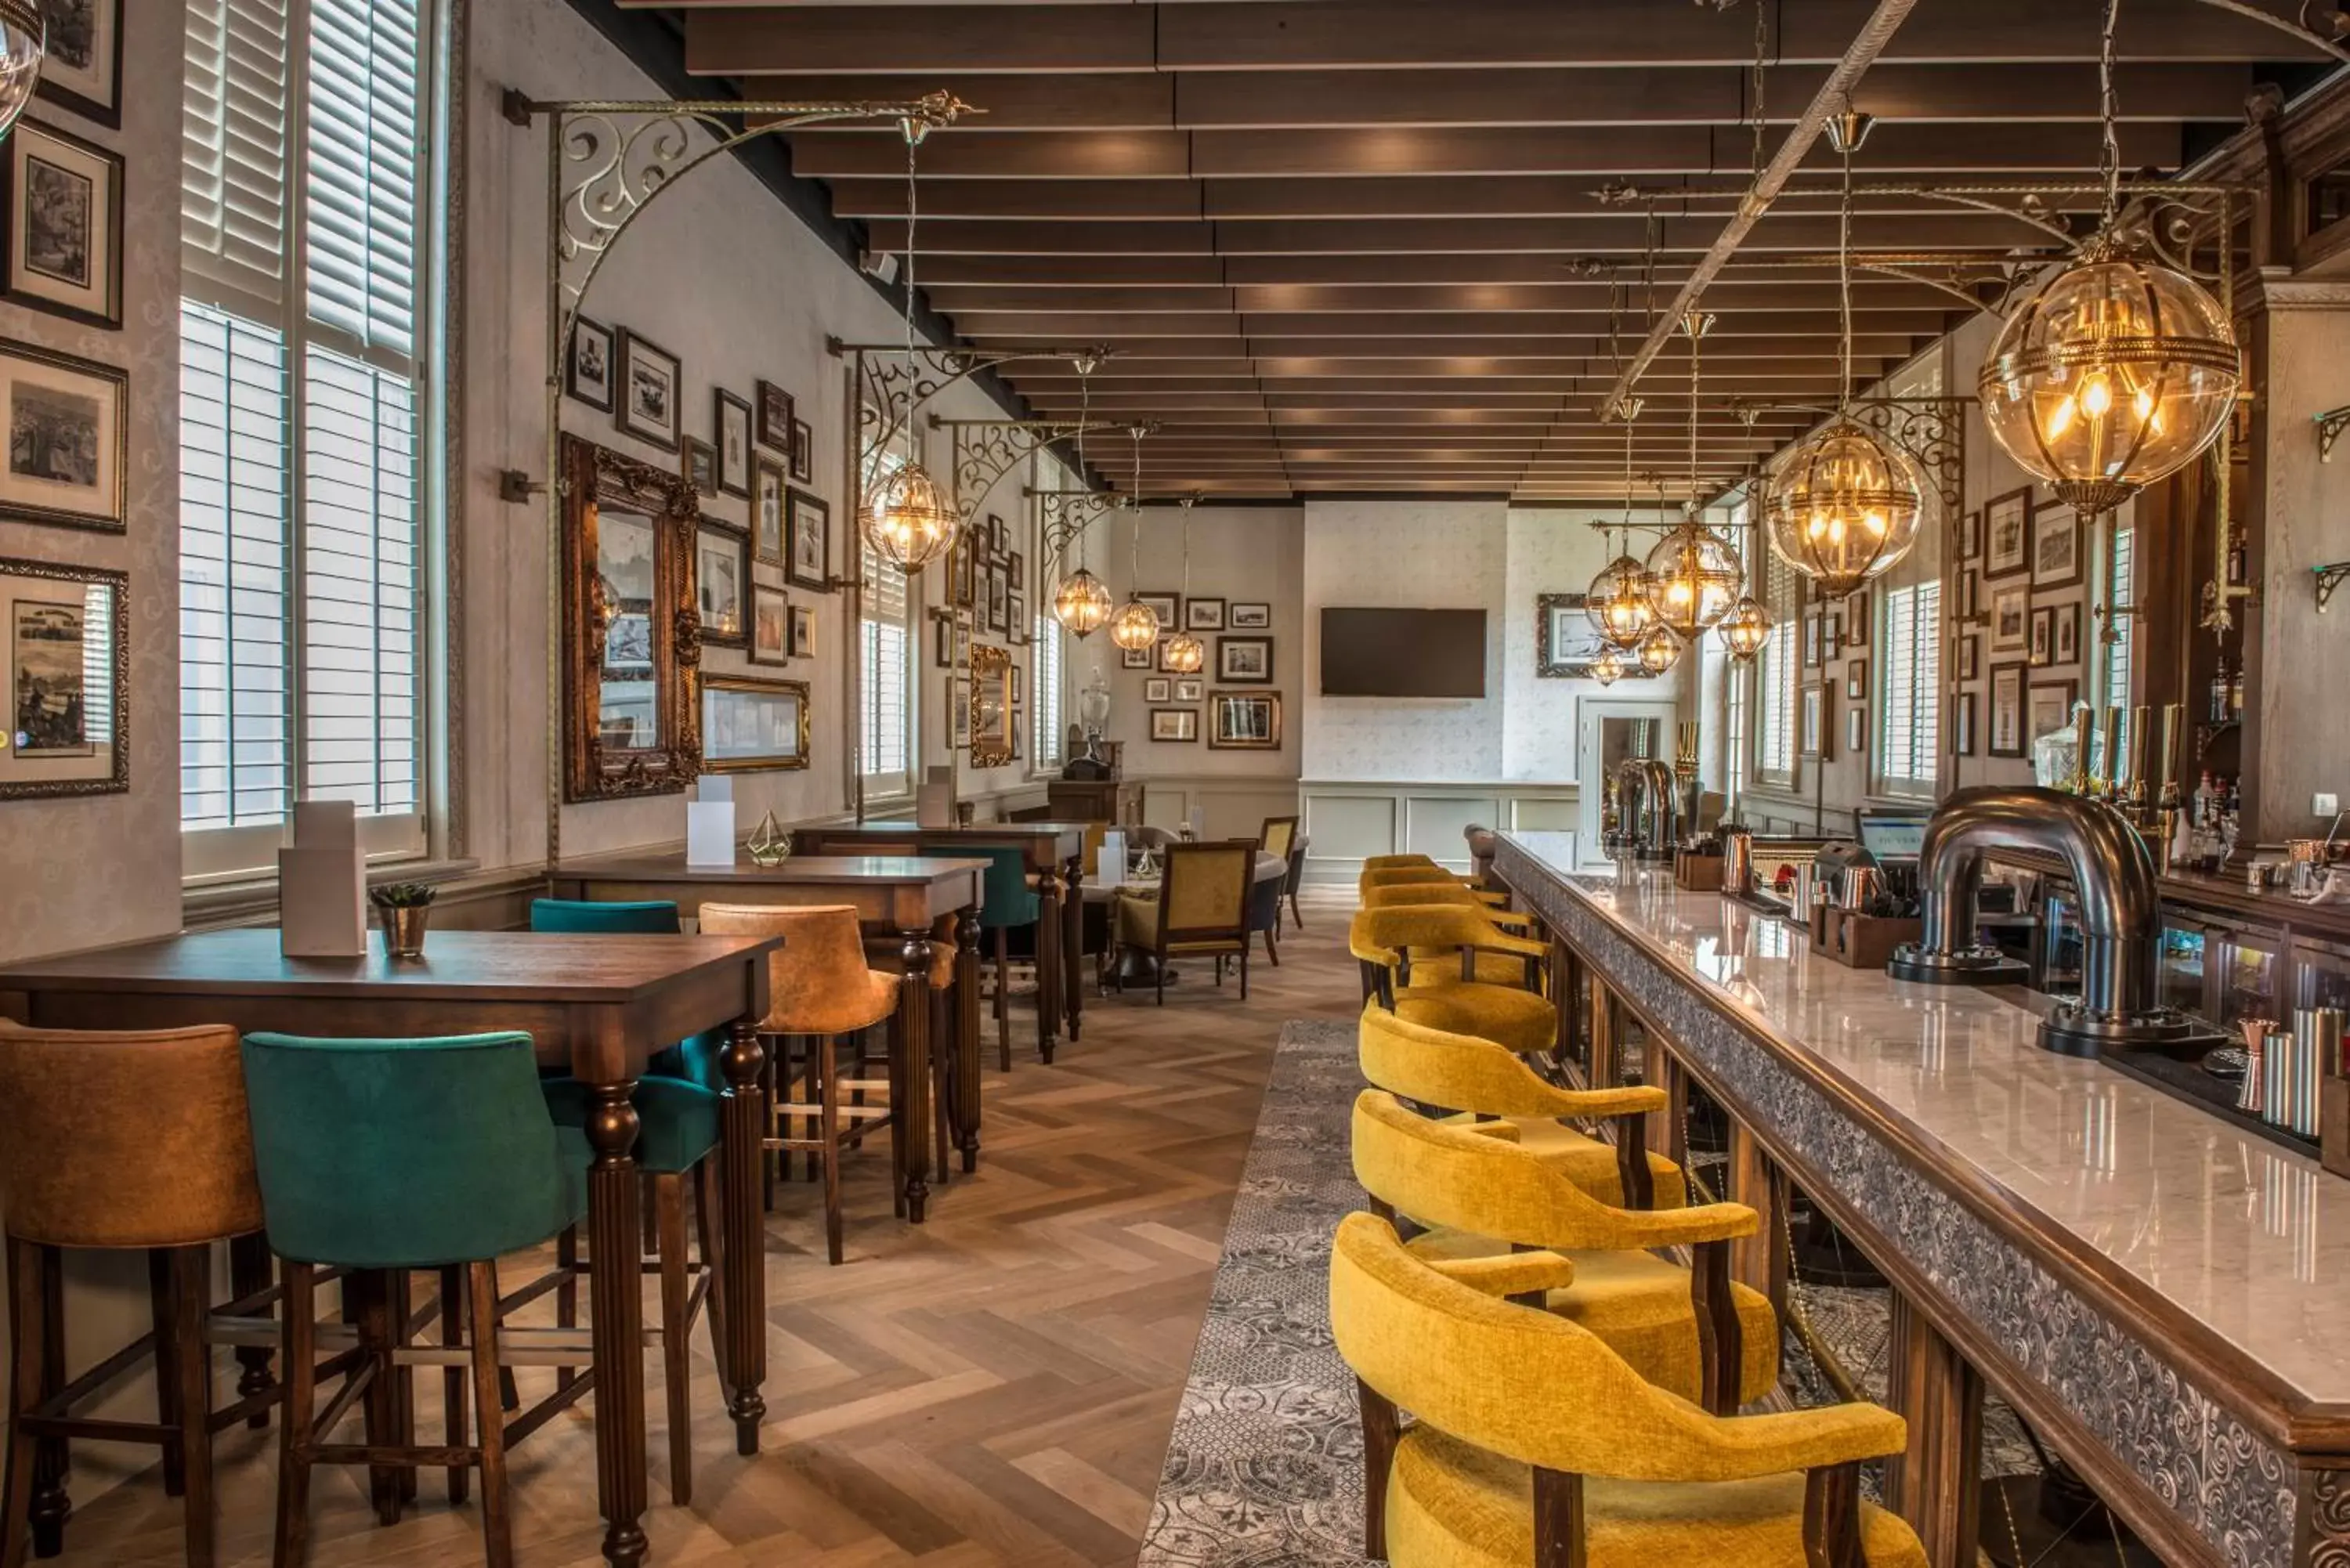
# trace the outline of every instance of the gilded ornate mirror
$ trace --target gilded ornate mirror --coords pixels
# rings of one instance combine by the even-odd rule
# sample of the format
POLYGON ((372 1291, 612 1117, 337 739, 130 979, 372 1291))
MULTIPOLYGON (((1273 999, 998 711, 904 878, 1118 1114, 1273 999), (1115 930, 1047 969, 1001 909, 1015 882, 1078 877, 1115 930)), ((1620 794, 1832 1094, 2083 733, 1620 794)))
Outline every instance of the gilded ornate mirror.
POLYGON ((971 681, 969 701, 970 765, 976 770, 1002 766, 1015 759, 1014 669, 1010 654, 1003 648, 976 643, 970 649, 971 681))
POLYGON ((700 658, 700 628, 691 560, 699 508, 690 482, 570 436, 564 437, 565 797, 573 802, 681 792, 700 768, 700 738, 692 687, 700 658))

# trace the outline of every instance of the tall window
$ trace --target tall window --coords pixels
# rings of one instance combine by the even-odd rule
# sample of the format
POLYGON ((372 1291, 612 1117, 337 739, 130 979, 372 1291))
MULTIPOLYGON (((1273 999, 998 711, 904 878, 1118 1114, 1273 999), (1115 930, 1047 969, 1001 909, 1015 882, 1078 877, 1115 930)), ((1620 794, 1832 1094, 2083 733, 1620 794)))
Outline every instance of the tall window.
POLYGON ((1799 598, 1791 568, 1773 552, 1765 552, 1762 566, 1763 597, 1776 626, 1755 659, 1754 755, 1757 782, 1783 784, 1792 782, 1794 764, 1794 705, 1800 655, 1799 598))
POLYGON ((1064 627, 1046 608, 1035 615, 1031 639, 1033 694, 1031 700, 1034 728, 1032 753, 1036 770, 1056 769, 1064 761, 1065 723, 1062 690, 1065 666, 1064 627))
POLYGON ((1941 627, 1939 582, 1928 582, 1887 591, 1883 597, 1884 650, 1879 677, 1882 685, 1879 786, 1890 793, 1930 795, 1935 789, 1938 758, 1941 627))
POLYGON ((429 384, 421 360, 419 265, 425 229, 425 0, 190 0, 183 108, 181 629, 182 821, 192 877, 265 867, 292 802, 304 798, 352 800, 371 854, 418 854, 425 848, 421 429, 429 384))
POLYGON ((860 624, 860 767, 868 794, 883 797, 909 793, 911 788, 910 687, 910 674, 908 580, 904 573, 882 559, 868 544, 860 543, 863 588, 860 624))
MULTIPOLYGON (((2135 645, 2138 621, 2136 616, 2116 613, 2111 624, 2119 634, 2117 640, 2104 645, 2107 654, 2103 704, 2121 711, 2124 720, 2120 742, 2126 746, 2135 743, 2126 728, 2134 714, 2135 645)), ((2126 610, 2135 606, 2135 527, 2120 526, 2114 531, 2112 556, 2109 566, 2111 591, 2109 601, 2116 610, 2126 610)), ((2099 636, 2101 631, 2094 621, 2083 629, 2085 636, 2099 636)))

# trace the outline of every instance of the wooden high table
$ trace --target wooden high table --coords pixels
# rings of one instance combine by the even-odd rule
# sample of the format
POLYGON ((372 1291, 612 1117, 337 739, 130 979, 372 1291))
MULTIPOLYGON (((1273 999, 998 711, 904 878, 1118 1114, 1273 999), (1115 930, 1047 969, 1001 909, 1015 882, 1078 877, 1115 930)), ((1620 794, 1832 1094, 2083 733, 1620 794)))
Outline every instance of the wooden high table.
POLYGON ((974 846, 1015 846, 1023 849, 1042 898, 1037 937, 1039 1054, 1043 1063, 1051 1064, 1064 1018, 1073 1043, 1080 1036, 1083 990, 1082 921, 1083 843, 1089 823, 1030 821, 978 823, 944 827, 925 827, 910 821, 896 820, 800 829, 793 836, 799 849, 815 855, 912 854, 951 855, 974 846), (1057 943, 1049 936, 1057 927, 1062 938, 1057 943))
MULTIPOLYGON (((639 1170, 631 1154, 640 1128, 630 1097, 640 1069, 655 1053, 704 1030, 730 1025, 723 1126, 725 1339, 720 1369, 742 1454, 756 1453, 765 1366, 765 1261, 760 1199, 762 1044, 755 1027, 768 1011, 770 939, 432 931, 419 961, 389 961, 377 933, 360 959, 283 958, 276 929, 240 929, 187 935, 0 967, 0 992, 23 992, 31 1024, 71 1029, 149 1029, 209 1024, 326 1037, 407 1037, 518 1030, 531 1033, 541 1064, 566 1068, 594 1094, 586 1132, 596 1157, 588 1176, 590 1257, 635 1260, 641 1248, 639 1170)), ((602 1553, 619 1568, 644 1561, 647 1483, 640 1281, 634 1266, 594 1268, 590 1283, 599 1506, 608 1525, 602 1553)))
POLYGON ((696 915, 704 902, 799 906, 847 905, 856 909, 861 924, 893 931, 903 943, 898 1026, 903 1066, 895 1094, 907 1219, 922 1223, 929 1192, 929 1063, 931 1048, 929 976, 935 955, 931 933, 940 919, 954 914, 956 920, 954 1068, 949 1113, 965 1172, 977 1168, 981 1126, 978 919, 987 861, 947 857, 797 855, 775 867, 761 867, 741 854, 733 867, 689 867, 681 850, 651 855, 624 854, 562 861, 551 875, 556 897, 593 900, 671 899, 684 915, 696 915))

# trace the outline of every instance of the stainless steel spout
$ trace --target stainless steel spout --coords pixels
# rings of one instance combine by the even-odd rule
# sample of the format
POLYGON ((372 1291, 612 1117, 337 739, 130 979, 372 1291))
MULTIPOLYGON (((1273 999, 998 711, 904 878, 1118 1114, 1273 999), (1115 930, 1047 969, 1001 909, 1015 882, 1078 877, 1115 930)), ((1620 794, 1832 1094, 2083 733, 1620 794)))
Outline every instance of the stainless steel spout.
POLYGON ((1672 766, 1658 759, 1627 758, 1617 768, 1620 805, 1617 846, 1638 860, 1647 862, 1669 862, 1679 836, 1679 788, 1672 766))

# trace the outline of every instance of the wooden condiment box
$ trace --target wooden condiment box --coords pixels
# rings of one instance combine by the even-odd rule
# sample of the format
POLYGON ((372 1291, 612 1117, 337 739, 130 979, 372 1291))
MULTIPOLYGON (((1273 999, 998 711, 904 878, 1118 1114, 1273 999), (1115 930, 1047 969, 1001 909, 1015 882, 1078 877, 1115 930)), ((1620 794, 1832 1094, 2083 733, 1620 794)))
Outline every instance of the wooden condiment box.
POLYGON ((1923 931, 1920 919, 1875 917, 1829 905, 1816 906, 1811 923, 1812 950, 1854 969, 1883 970, 1896 946, 1918 940, 1923 931))
POLYGON ((1707 856, 1677 851, 1673 861, 1674 879, 1677 888, 1694 891, 1719 891, 1722 888, 1725 857, 1720 855, 1707 856))

